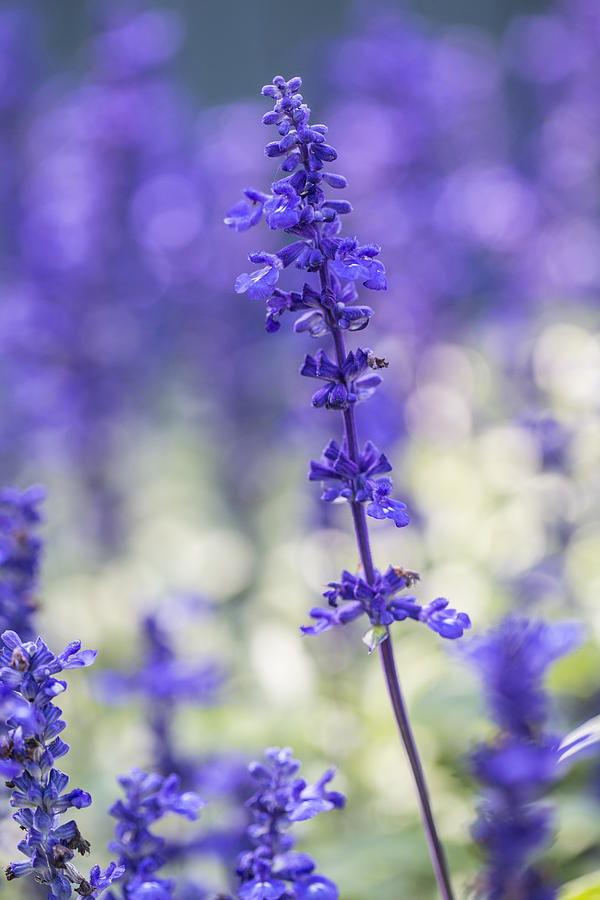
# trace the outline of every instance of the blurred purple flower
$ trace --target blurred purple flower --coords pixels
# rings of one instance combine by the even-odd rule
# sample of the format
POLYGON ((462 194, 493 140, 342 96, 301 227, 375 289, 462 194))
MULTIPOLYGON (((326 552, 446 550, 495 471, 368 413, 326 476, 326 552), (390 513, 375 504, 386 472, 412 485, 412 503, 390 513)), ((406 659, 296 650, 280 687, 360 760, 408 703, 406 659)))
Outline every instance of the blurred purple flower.
MULTIPOLYGON (((160 878, 156 873, 165 863, 165 839, 154 834, 149 828, 168 813, 174 813, 193 821, 204 804, 198 795, 192 792, 181 791, 179 780, 175 774, 166 777, 156 774, 148 774, 135 768, 129 775, 118 779, 125 793, 125 800, 118 800, 109 811, 118 821, 115 827, 115 838, 108 847, 119 856, 118 863, 124 874, 119 884, 119 895, 125 900, 170 900, 173 896, 174 881, 160 878)), ((109 898, 116 900, 116 894, 111 891, 109 898)))
POLYGON ((19 633, 25 641, 34 638, 33 615, 37 607, 36 595, 42 543, 35 532, 42 519, 38 507, 46 495, 44 489, 38 485, 22 491, 10 488, 0 489, 0 624, 3 630, 10 629, 19 633))
POLYGON ((509 618, 486 635, 473 639, 463 650, 466 658, 478 670, 490 713, 499 728, 499 733, 494 741, 480 745, 471 756, 471 770, 485 788, 473 834, 485 852, 485 867, 480 876, 478 896, 496 900, 507 900, 515 895, 551 899, 558 896, 558 890, 531 860, 548 842, 552 833, 552 808, 539 801, 561 774, 559 766, 559 740, 547 731, 551 700, 544 689, 543 680, 548 668, 562 656, 574 649, 581 642, 581 628, 571 623, 545 623, 509 618))
POLYGON ((248 829, 248 837, 255 848, 240 855, 236 871, 242 881, 237 893, 241 900, 276 900, 284 895, 307 899, 338 900, 337 886, 325 877, 314 873, 315 864, 310 855, 293 850, 295 840, 287 831, 294 822, 311 819, 321 812, 343 807, 346 799, 339 792, 330 790, 327 786, 335 774, 335 769, 328 770, 314 785, 307 785, 304 779, 295 777, 301 763, 292 758, 291 749, 274 747, 265 751, 266 762, 253 762, 250 767, 250 773, 259 786, 257 792, 246 802, 254 820, 248 829))

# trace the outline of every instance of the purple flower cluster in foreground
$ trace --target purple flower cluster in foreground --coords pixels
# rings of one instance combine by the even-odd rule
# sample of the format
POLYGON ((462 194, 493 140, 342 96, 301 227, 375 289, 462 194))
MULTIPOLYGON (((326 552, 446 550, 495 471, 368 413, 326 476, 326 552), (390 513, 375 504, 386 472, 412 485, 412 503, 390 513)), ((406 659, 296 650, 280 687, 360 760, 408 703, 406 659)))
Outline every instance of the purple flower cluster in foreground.
POLYGON ((478 896, 491 900, 507 900, 512 897, 525 897, 529 900, 551 900, 558 896, 558 889, 548 878, 543 869, 531 860, 548 844, 552 832, 553 820, 551 807, 539 800, 559 778, 559 738, 548 731, 550 704, 542 682, 547 670, 559 658, 575 648, 581 641, 581 628, 568 623, 543 623, 509 618, 494 630, 470 641, 465 655, 479 672, 490 713, 500 730, 495 739, 478 747, 471 757, 472 772, 484 787, 484 797, 472 833, 485 854, 485 866, 478 885, 478 896))
POLYGON ((82 854, 89 852, 89 843, 83 839, 74 820, 61 824, 61 815, 71 808, 81 809, 91 804, 90 794, 78 788, 64 792, 70 778, 54 766, 55 760, 66 755, 70 747, 59 737, 66 724, 61 718, 62 712, 54 703, 55 698, 66 689, 66 683, 53 677, 62 671, 92 665, 96 655, 94 651, 80 651, 80 642, 72 643, 56 657, 41 639, 23 643, 14 631, 5 631, 2 636, 3 647, 0 656, 0 690, 2 718, 8 728, 0 746, 0 771, 7 779, 11 790, 10 805, 17 810, 13 817, 26 833, 17 847, 27 859, 10 863, 6 870, 8 880, 33 875, 37 881, 47 886, 49 900, 69 900, 73 889, 83 897, 98 897, 124 871, 113 862, 103 873, 96 865, 85 878, 72 862, 76 851, 82 854))
MULTIPOLYGON (((109 849, 119 857, 103 871, 95 864, 86 878, 73 864, 75 853, 88 854, 91 846, 82 836, 74 820, 61 822, 61 815, 71 808, 81 809, 91 804, 91 794, 77 788, 66 793, 69 777, 54 767, 55 760, 66 755, 70 747, 58 736, 65 726, 54 698, 66 689, 66 683, 53 677, 61 671, 93 664, 95 651, 81 651, 77 641, 56 657, 41 639, 23 643, 14 631, 5 631, 0 656, 0 719, 6 731, 0 742, 0 773, 7 781, 15 820, 27 834, 17 846, 26 859, 11 863, 5 871, 8 881, 29 876, 47 888, 47 900, 68 900, 74 891, 82 897, 97 898, 109 888, 109 900, 172 900, 177 881, 160 877, 159 870, 172 859, 180 857, 163 837, 154 834, 150 826, 170 812, 195 820, 203 802, 195 791, 182 790, 179 775, 150 773, 137 769, 118 779, 126 795, 108 810, 118 821, 109 849)), ((239 900, 277 900, 283 898, 337 900, 338 892, 334 882, 314 872, 315 864, 308 855, 292 850, 295 841, 285 832, 293 822, 310 819, 320 812, 343 806, 344 796, 327 788, 335 770, 329 770, 312 786, 295 776, 300 764, 291 757, 291 750, 268 749, 266 765, 252 763, 250 775, 261 787, 247 803, 254 823, 248 827, 246 844, 254 843, 254 850, 241 852, 236 870, 241 880, 239 900)), ((215 835, 191 842, 187 848, 200 853, 215 849, 215 835)), ((191 883, 186 886, 197 897, 206 895, 205 889, 191 883)))
POLYGON ((308 785, 304 779, 295 777, 301 764, 294 759, 290 748, 280 749, 276 747, 266 750, 266 763, 254 762, 250 767, 250 774, 260 785, 254 796, 247 802, 253 821, 247 830, 254 849, 241 855, 236 869, 241 881, 238 893, 240 900, 328 900, 338 900, 338 889, 332 881, 314 872, 315 863, 309 855, 294 850, 295 839, 286 832, 296 822, 311 819, 321 812, 343 807, 346 799, 338 792, 329 790, 327 786, 335 774, 335 770, 328 770, 314 785, 308 785))
POLYGON ((118 860, 123 876, 119 882, 118 893, 111 891, 108 897, 113 900, 119 897, 128 900, 171 900, 175 884, 173 880, 160 878, 156 873, 166 863, 165 839, 154 834, 150 829, 151 825, 169 813, 175 813, 194 821, 203 803, 199 796, 193 792, 181 792, 179 778, 174 774, 166 777, 156 774, 148 774, 135 768, 129 776, 120 777, 119 781, 125 793, 125 800, 118 800, 108 812, 118 820, 115 830, 115 839, 108 848, 118 855, 118 860))

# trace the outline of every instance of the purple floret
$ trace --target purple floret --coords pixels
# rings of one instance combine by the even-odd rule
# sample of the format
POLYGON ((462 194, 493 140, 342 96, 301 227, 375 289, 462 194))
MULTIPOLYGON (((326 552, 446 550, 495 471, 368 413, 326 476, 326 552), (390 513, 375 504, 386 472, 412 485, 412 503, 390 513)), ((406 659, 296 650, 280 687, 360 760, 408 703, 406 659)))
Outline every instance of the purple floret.
POLYGON ((323 453, 323 462, 311 461, 309 480, 323 482, 324 489, 321 497, 324 501, 331 502, 342 499, 352 502, 367 502, 366 512, 370 517, 378 519, 390 519, 398 527, 403 527, 409 524, 410 519, 406 511, 407 507, 404 502, 391 499, 392 481, 387 477, 374 477, 391 471, 391 466, 386 456, 378 451, 374 444, 368 442, 360 455, 358 464, 352 461, 347 454, 335 441, 331 441, 323 453))
POLYGON ((363 577, 344 570, 339 582, 331 582, 323 595, 328 601, 329 607, 314 607, 310 612, 311 618, 315 619, 315 624, 301 627, 302 633, 314 635, 357 619, 363 614, 367 615, 372 626, 384 627, 379 640, 386 640, 388 627, 395 621, 410 619, 422 622, 442 637, 449 639, 459 638, 471 625, 469 617, 464 613, 448 608, 448 601, 440 597, 427 606, 420 605, 414 597, 397 594, 418 580, 418 574, 390 566, 384 574, 375 569, 371 585, 363 577))
POLYGON ((352 280, 360 280, 365 286, 374 290, 385 290, 387 286, 383 264, 375 258, 380 252, 380 248, 375 244, 359 246, 356 239, 348 238, 338 244, 331 266, 336 275, 341 278, 352 280))

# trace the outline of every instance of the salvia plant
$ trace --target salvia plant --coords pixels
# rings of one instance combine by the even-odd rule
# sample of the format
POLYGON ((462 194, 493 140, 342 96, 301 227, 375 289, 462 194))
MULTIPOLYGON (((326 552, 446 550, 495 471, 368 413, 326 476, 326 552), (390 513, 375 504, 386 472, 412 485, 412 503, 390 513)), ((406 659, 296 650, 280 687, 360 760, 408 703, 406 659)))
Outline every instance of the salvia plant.
POLYGON ((551 708, 548 695, 543 686, 544 676, 551 665, 581 642, 581 629, 573 623, 536 623, 510 617, 494 630, 471 641, 465 652, 467 658, 480 674, 491 718, 499 729, 493 740, 477 747, 471 756, 471 770, 485 788, 473 834, 483 853, 485 864, 479 879, 478 895, 493 900, 512 897, 526 897, 530 900, 551 900, 558 895, 558 889, 544 869, 532 861, 547 844, 552 834, 553 820, 552 808, 541 800, 561 775, 561 741, 549 728, 551 708))
POLYGON ((471 624, 468 614, 454 610, 443 597, 424 605, 406 591, 418 581, 418 574, 393 564, 382 573, 374 566, 366 517, 391 520, 397 528, 409 524, 405 503, 392 498, 391 464, 370 441, 360 448, 355 415, 355 404, 368 399, 383 380, 378 372, 389 364, 366 346, 347 351, 345 334, 366 329, 374 309, 358 302, 356 282, 375 292, 387 289, 379 245, 341 234, 341 217, 353 211, 349 201, 330 197, 328 189, 339 191, 346 187, 345 176, 326 170, 326 164, 336 161, 337 151, 326 141, 328 126, 310 123, 310 111, 299 92, 302 79, 277 77, 261 91, 274 101, 274 109, 263 116, 263 124, 277 127, 278 139, 266 145, 266 157, 278 159, 282 175, 272 185, 271 194, 248 187, 245 199, 231 209, 224 222, 240 232, 248 229, 264 218, 269 229, 278 229, 295 239, 275 253, 252 251, 248 259, 261 267, 238 277, 235 290, 267 303, 266 328, 271 332, 278 331, 283 313, 295 313, 294 332, 307 332, 315 338, 329 337, 331 349, 306 355, 300 374, 323 383, 313 395, 312 405, 342 414, 343 441, 332 440, 325 448, 321 462, 311 461, 309 479, 323 483, 323 501, 344 500, 350 507, 361 566, 359 573, 343 571, 338 581, 331 581, 324 595, 328 605, 310 610, 315 624, 303 627, 304 634, 315 634, 366 616, 370 625, 363 638, 370 652, 378 648, 393 709, 414 776, 436 878, 443 898, 453 897, 446 860, 435 823, 425 779, 398 678, 390 634, 391 624, 409 619, 423 623, 444 638, 458 639, 471 624), (313 283, 305 282, 297 291, 277 288, 282 271, 292 265, 312 275, 313 283))

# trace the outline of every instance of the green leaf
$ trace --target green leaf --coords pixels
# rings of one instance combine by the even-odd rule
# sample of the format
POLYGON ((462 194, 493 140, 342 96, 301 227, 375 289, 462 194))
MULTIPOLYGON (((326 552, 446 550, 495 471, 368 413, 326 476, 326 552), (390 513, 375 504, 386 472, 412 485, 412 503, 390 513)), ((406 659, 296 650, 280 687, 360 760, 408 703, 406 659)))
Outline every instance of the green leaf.
POLYGON ((374 651, 376 647, 384 641, 388 636, 388 630, 386 626, 382 625, 376 625, 368 631, 365 634, 362 639, 363 643, 367 646, 370 654, 374 651))
POLYGON ((595 872, 590 875, 570 883, 563 887, 559 896, 559 900, 600 900, 600 872, 595 872))

